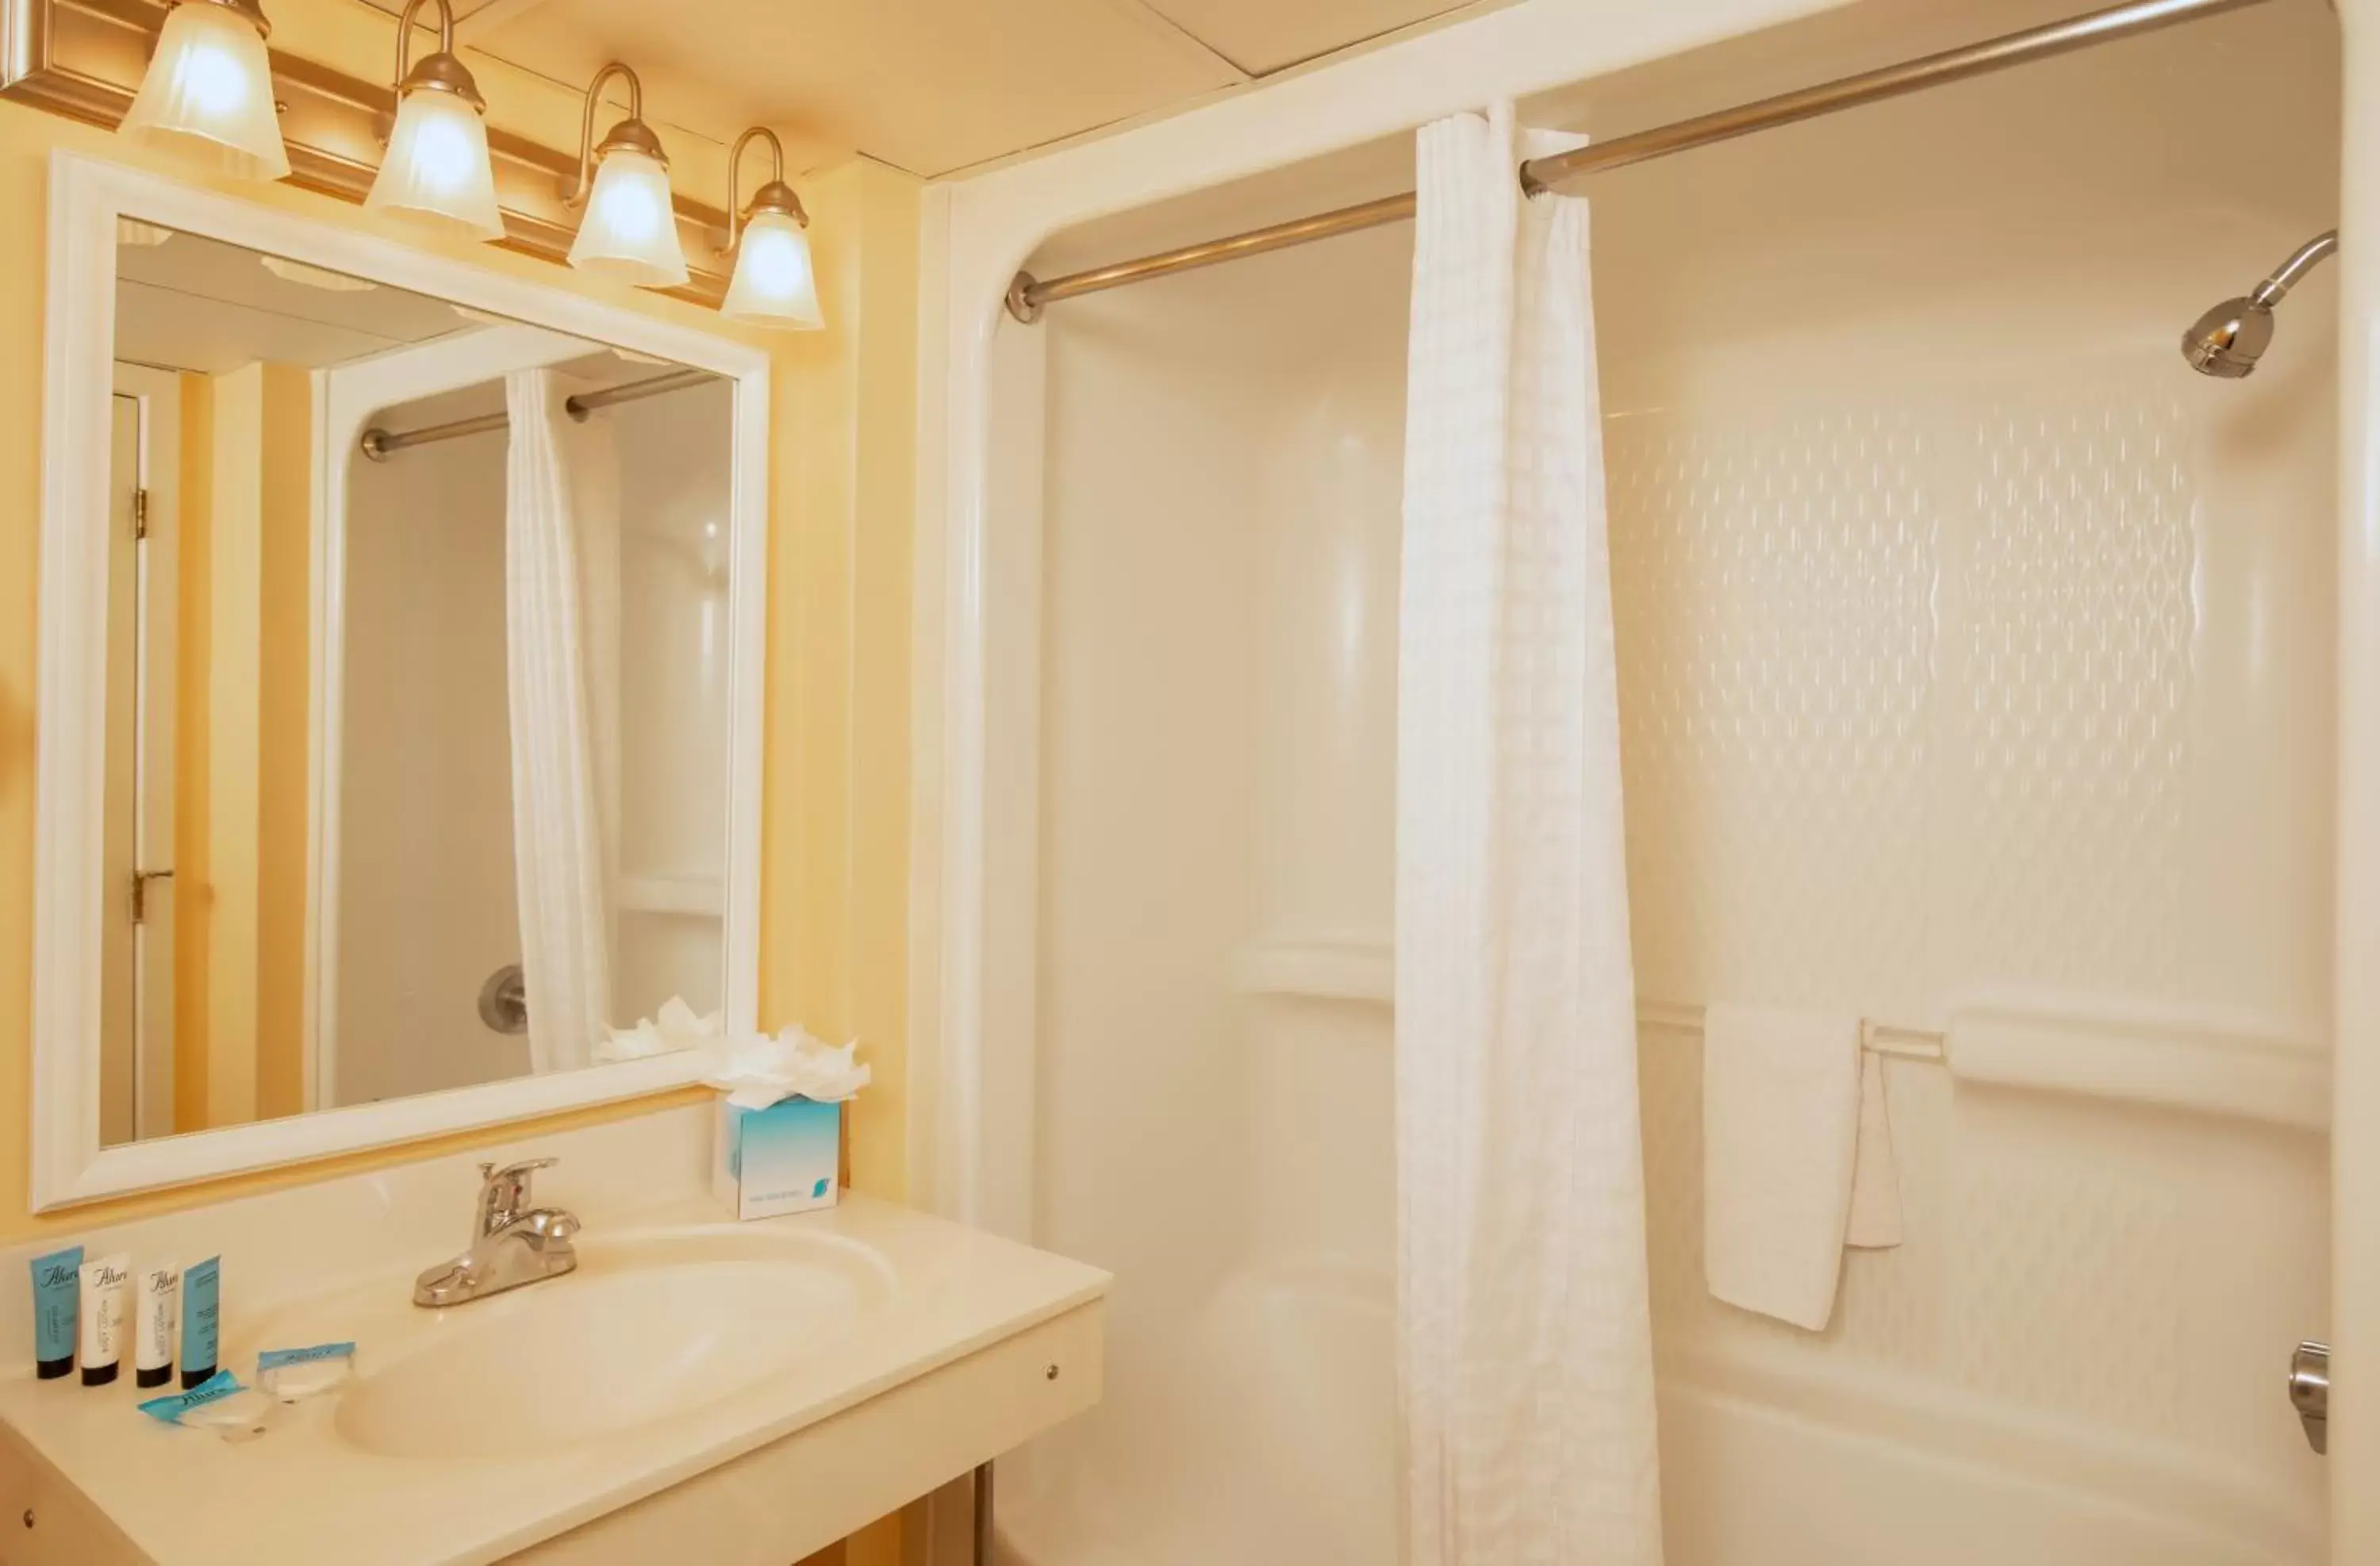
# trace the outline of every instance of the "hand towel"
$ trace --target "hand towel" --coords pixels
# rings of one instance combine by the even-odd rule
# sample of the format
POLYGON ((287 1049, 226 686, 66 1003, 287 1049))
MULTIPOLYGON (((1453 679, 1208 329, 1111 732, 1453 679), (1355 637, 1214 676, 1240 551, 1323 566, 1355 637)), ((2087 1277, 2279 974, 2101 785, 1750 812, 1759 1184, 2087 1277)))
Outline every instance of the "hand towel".
POLYGON ((1852 1248, 1891 1248, 1902 1242, 1902 1220, 1896 1166, 1888 1111, 1883 1058, 1873 1050, 1863 1050, 1862 1092, 1852 1192, 1844 1244, 1852 1248))
POLYGON ((1706 1008, 1704 1029, 1705 1262, 1709 1292, 1722 1301, 1815 1331, 1824 1329, 1831 1315, 1852 1204, 1862 1103, 1861 1022, 1859 1016, 1713 1002, 1706 1008))

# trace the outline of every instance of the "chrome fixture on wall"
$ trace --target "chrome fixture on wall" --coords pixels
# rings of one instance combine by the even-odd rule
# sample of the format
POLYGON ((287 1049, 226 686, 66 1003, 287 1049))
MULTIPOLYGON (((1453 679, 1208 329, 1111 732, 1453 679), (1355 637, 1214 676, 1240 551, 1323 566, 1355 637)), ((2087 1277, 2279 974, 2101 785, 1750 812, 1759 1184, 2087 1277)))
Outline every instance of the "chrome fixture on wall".
POLYGON ((471 74, 454 52, 454 19, 449 0, 435 0, 439 42, 436 51, 407 67, 412 34, 424 0, 407 0, 399 18, 395 87, 399 103, 384 156, 365 203, 370 209, 407 212, 447 224, 482 240, 500 240, 506 233, 496 199, 485 122, 485 102, 471 74))
POLYGON ((2315 1453, 2326 1455, 2330 1350, 2326 1344, 2302 1341, 2292 1354, 2288 1382, 2289 1398, 2301 1421, 2307 1440, 2315 1453))
POLYGON ((2274 309, 2314 265, 2337 252, 2338 237, 2336 228, 2313 238, 2301 246, 2249 295, 2229 299, 2207 311, 2182 335, 2181 349, 2192 368, 2216 378, 2242 379, 2251 374, 2274 336, 2274 309))
POLYGON ((493 1032, 506 1036, 525 1036, 528 1030, 528 1017, 524 969, 517 963, 504 965, 490 976, 478 995, 477 1012, 483 1024, 493 1032))

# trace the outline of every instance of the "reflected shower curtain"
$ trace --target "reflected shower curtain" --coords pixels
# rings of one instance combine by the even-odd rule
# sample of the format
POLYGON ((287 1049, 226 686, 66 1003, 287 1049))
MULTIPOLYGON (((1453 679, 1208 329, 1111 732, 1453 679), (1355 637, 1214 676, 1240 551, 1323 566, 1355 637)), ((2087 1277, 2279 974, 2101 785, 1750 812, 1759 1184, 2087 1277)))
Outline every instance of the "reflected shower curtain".
POLYGON ((616 493, 596 435, 565 425, 552 372, 539 368, 506 376, 509 430, 506 504, 508 680, 515 856, 532 1069, 540 1074, 589 1064, 611 1020, 613 810, 617 754, 613 717, 618 613, 616 493))
POLYGON ((1516 147, 1510 105, 1423 128, 1409 352, 1399 699, 1395 1048, 1399 1191, 1399 1344, 1408 1560, 1415 1566, 1658 1566, 1661 1542, 1610 591, 1585 202, 1560 196, 1520 197, 1515 163, 1575 142, 1532 136, 1516 147))

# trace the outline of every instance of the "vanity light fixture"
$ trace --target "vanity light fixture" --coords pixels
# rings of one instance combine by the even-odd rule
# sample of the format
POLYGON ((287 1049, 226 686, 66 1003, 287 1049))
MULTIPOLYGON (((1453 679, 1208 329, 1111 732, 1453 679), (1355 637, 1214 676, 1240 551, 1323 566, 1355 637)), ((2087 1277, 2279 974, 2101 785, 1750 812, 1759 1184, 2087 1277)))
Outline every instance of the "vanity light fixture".
POLYGON ((265 42, 271 27, 257 0, 179 0, 164 18, 155 52, 119 129, 130 139, 146 144, 203 149, 223 171, 248 178, 280 179, 291 173, 276 115, 273 85, 265 42))
POLYGON ((765 327, 813 330, 824 325, 817 292, 811 249, 806 232, 808 220, 795 192, 783 181, 783 152, 778 136, 763 127, 747 129, 735 143, 730 157, 730 223, 724 254, 734 256, 733 280, 720 310, 726 318, 765 327), (771 175, 747 206, 735 207, 735 193, 740 188, 740 161, 745 149, 754 139, 765 140, 771 154, 771 175))
POLYGON ((687 285, 689 274, 679 238, 667 172, 667 160, 658 138, 642 120, 641 83, 629 67, 615 61, 603 66, 587 90, 577 180, 565 193, 568 205, 585 208, 568 259, 571 264, 645 286, 675 287, 687 285), (602 88, 614 74, 626 79, 629 96, 628 116, 615 125, 599 146, 593 140, 594 123, 602 88))
POLYGON ((395 82, 398 104, 386 152, 365 202, 367 208, 424 217, 486 241, 504 238, 505 232, 495 192, 484 116, 486 104, 470 74, 454 52, 454 19, 449 0, 436 0, 439 48, 408 67, 412 33, 424 0, 407 0, 399 22, 395 82))

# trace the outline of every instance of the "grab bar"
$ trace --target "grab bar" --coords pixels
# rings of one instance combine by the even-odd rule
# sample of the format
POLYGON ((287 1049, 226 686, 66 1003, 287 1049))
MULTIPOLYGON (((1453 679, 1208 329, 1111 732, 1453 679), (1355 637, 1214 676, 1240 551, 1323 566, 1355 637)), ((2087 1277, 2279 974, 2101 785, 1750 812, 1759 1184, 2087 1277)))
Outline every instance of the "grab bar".
MULTIPOLYGON (((1862 1050, 1885 1057, 1941 1063, 1946 1058, 1944 1033, 1900 1026, 1863 1017, 1859 1026, 1862 1050)), ((1640 1001, 1637 1007, 1638 1026, 1700 1033, 1704 1025, 1704 1007, 1655 1001, 1640 1001)))

